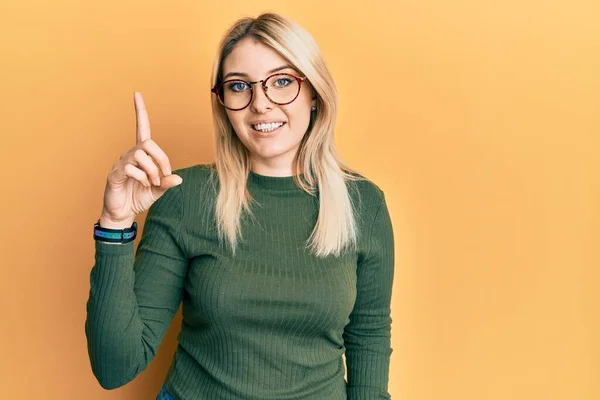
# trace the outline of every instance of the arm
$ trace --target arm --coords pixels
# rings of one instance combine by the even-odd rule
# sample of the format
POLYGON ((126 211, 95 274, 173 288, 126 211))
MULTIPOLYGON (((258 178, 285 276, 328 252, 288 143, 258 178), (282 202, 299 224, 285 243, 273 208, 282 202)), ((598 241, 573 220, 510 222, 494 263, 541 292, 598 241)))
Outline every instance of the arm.
POLYGON ((369 238, 369 248, 365 257, 359 257, 357 268, 357 297, 349 322, 344 331, 344 338, 346 349, 347 379, 347 392, 348 400, 367 400, 392 399, 388 392, 389 368, 391 352, 391 299, 394 270, 394 239, 391 221, 383 192, 381 192, 381 204, 375 214, 369 238))
POLYGON ((187 259, 181 243, 181 222, 183 218, 182 186, 178 186, 164 193, 148 210, 143 232, 134 258, 134 241, 117 246, 99 241, 95 242, 95 262, 90 275, 90 290, 86 308, 87 312, 85 327, 89 357, 93 373, 103 388, 112 389, 125 385, 145 369, 154 356, 171 321, 180 304, 187 267, 187 259))

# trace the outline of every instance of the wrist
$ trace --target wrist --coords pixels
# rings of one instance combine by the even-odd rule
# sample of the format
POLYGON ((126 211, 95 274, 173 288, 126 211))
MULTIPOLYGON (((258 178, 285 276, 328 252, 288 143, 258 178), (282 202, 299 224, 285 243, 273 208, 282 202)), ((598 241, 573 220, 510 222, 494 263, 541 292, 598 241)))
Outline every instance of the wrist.
POLYGON ((98 221, 100 227, 108 229, 126 229, 131 227, 135 219, 136 218, 131 218, 119 221, 114 221, 104 216, 101 216, 98 221))

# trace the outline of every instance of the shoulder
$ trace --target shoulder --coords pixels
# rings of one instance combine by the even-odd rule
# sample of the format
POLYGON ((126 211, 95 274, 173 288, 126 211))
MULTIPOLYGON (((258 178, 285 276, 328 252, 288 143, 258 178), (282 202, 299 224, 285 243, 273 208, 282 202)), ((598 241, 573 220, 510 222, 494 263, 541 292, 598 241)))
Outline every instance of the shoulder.
POLYGON ((204 163, 184 167, 173 170, 173 174, 179 175, 184 180, 180 185, 181 193, 183 197, 184 207, 200 208, 197 203, 200 202, 206 206, 210 206, 215 202, 218 191, 218 176, 213 163, 204 163))
POLYGON ((179 175, 185 180, 185 178, 191 179, 194 182, 200 182, 209 179, 211 175, 216 174, 215 163, 202 163, 180 168, 172 171, 173 173, 179 175))
POLYGON ((364 175, 357 172, 348 173, 352 177, 347 180, 347 184, 350 195, 357 198, 362 201, 370 203, 378 207, 384 200, 384 192, 378 184, 364 175))
POLYGON ((208 186, 206 185, 216 183, 217 178, 217 174, 214 163, 202 163, 180 168, 173 171, 173 174, 179 175, 183 180, 181 186, 187 191, 194 189, 198 189, 208 186))
POLYGON ((385 206, 385 201, 384 192, 378 184, 366 176, 357 172, 351 172, 351 178, 347 179, 348 192, 356 214, 361 222, 368 225, 373 221, 379 209, 383 206, 385 206))

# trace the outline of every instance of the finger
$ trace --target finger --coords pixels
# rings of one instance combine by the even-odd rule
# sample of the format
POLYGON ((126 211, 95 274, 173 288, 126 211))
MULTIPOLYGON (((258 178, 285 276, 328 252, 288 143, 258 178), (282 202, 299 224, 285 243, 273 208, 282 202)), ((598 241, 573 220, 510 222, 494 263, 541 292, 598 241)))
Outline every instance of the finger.
POLYGON ((147 187, 151 187, 147 174, 143 171, 137 167, 132 164, 128 163, 121 166, 117 166, 111 173, 109 180, 110 181, 115 184, 122 184, 130 178, 139 181, 143 185, 147 187))
POLYGON ((166 176, 171 175, 172 171, 169 158, 163 150, 159 147, 157 143, 150 139, 142 143, 141 147, 145 150, 148 155, 159 165, 165 177, 166 176))
POLYGON ((123 169, 125 175, 129 177, 138 181, 147 187, 151 187, 151 185, 148 179, 148 177, 146 173, 137 167, 131 164, 126 164, 123 169))
POLYGON ((133 158, 138 167, 147 173, 150 178, 151 182, 158 186, 160 185, 160 178, 158 169, 156 165, 148 155, 143 149, 137 149, 133 154, 133 158))
POLYGON ((141 93, 135 91, 134 96, 134 100, 136 115, 136 144, 140 144, 146 140, 151 138, 150 126, 149 119, 145 105, 141 93))

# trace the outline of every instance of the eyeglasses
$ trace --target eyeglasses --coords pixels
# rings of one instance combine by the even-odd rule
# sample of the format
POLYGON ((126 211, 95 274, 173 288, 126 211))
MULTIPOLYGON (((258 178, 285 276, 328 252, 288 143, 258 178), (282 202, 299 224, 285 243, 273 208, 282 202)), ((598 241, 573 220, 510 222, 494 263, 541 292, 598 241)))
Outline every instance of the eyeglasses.
POLYGON ((297 98, 300 92, 301 84, 306 78, 284 73, 278 73, 269 76, 262 80, 251 82, 239 79, 226 80, 212 88, 211 92, 216 94, 219 101, 226 108, 234 111, 241 110, 247 107, 252 101, 254 93, 253 85, 257 83, 261 83, 262 90, 267 98, 272 102, 278 105, 284 105, 289 104, 297 98))

